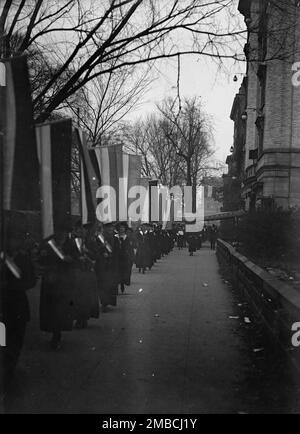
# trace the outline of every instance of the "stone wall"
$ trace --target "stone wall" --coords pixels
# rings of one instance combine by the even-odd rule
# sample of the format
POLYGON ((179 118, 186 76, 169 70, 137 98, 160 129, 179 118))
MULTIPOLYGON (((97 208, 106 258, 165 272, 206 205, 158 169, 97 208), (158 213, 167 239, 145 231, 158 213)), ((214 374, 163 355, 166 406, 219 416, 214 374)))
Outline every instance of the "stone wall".
POLYGON ((229 244, 222 240, 218 240, 217 247, 217 254, 220 264, 228 270, 234 287, 240 290, 247 299, 257 315, 263 320, 271 336, 283 350, 289 353, 293 362, 300 368, 300 348, 293 347, 292 340, 294 333, 292 329, 293 324, 300 322, 300 292, 279 280, 252 262, 247 258, 239 253, 229 244))

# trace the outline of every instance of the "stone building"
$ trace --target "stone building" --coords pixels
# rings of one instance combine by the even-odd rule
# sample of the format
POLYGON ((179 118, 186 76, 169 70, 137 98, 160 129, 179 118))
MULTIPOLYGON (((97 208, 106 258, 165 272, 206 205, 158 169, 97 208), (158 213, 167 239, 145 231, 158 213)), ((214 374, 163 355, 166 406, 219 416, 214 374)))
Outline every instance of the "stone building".
MULTIPOLYGON (((275 204, 284 208, 300 206, 300 86, 293 85, 295 81, 295 64, 300 61, 300 2, 296 0, 240 0, 238 8, 244 16, 248 31, 248 38, 245 50, 247 61, 246 77, 242 86, 245 90, 246 107, 240 118, 245 124, 244 128, 238 120, 240 114, 237 110, 241 96, 237 96, 234 103, 232 115, 235 124, 241 131, 237 134, 242 137, 245 133, 244 144, 244 156, 239 155, 237 164, 236 151, 241 152, 242 142, 235 140, 232 156, 228 159, 229 166, 242 163, 241 195, 247 209, 254 207, 269 207, 275 204)), ((240 176, 238 168, 236 176, 240 176)))
POLYGON ((247 102, 246 98, 247 88, 247 78, 244 79, 238 93, 235 97, 230 117, 234 124, 234 136, 233 145, 231 149, 231 154, 227 158, 226 163, 228 166, 228 173, 223 175, 223 212, 240 210, 243 206, 243 202, 241 194, 241 186, 244 179, 245 155, 246 131, 246 124, 243 118, 246 108, 247 102))

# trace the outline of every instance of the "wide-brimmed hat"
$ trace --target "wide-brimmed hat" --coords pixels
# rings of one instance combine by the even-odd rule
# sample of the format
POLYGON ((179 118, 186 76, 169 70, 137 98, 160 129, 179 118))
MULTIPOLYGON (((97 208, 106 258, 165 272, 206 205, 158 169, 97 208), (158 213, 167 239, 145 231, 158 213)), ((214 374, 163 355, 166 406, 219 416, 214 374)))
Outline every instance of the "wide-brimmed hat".
POLYGON ((104 222, 102 223, 103 227, 109 227, 117 225, 116 224, 116 222, 111 222, 113 221, 109 222, 104 222))

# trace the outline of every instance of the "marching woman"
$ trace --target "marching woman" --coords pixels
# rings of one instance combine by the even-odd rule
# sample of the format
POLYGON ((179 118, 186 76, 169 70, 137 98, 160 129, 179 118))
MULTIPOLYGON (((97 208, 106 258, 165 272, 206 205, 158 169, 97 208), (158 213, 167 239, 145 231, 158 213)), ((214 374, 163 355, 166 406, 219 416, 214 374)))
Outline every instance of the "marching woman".
POLYGON ((119 267, 120 284, 121 288, 121 292, 124 293, 125 289, 125 285, 130 287, 131 283, 131 279, 132 269, 134 261, 134 243, 132 239, 128 235, 128 226, 126 222, 120 222, 117 228, 119 233, 118 234, 120 244, 119 267))
POLYGON ((177 246, 179 250, 183 249, 184 247, 184 231, 180 229, 177 234, 177 246))
POLYGON ((98 296, 96 275, 94 270, 95 258, 95 250, 89 241, 88 233, 88 228, 87 226, 83 228, 79 222, 75 227, 72 236, 69 240, 70 245, 69 250, 73 260, 74 268, 74 272, 73 276, 75 293, 74 308, 74 312, 76 323, 76 328, 87 328, 89 318, 99 318, 99 300, 98 296))
POLYGON ((156 237, 153 226, 151 226, 149 232, 149 237, 148 235, 149 240, 151 256, 152 260, 152 267, 157 261, 157 252, 156 241, 156 237))
POLYGON ((73 327, 73 322, 75 314, 75 307, 76 291, 74 287, 74 263, 71 256, 74 250, 70 245, 68 231, 61 231, 56 234, 54 238, 44 242, 40 250, 40 264, 43 270, 43 275, 41 285, 40 308, 40 330, 47 332, 52 333, 51 347, 54 351, 60 348, 62 331, 71 331, 73 327))
POLYGON ((193 236, 192 234, 188 236, 187 241, 188 243, 190 256, 193 256, 197 249, 197 241, 194 234, 193 236))
POLYGON ((36 277, 33 262, 27 244, 26 235, 21 228, 15 227, 8 225, 7 234, 8 245, 6 254, 1 257, 1 267, 3 314, 3 318, 1 318, 6 328, 6 346, 3 350, 0 368, 0 394, 7 392, 9 386, 12 380, 22 348, 27 324, 30 319, 30 313, 28 300, 26 292, 35 286, 36 282, 36 277))
POLYGON ((119 241, 115 236, 113 223, 102 225, 100 223, 96 235, 96 239, 97 247, 95 268, 98 286, 98 290, 101 306, 102 304, 102 311, 107 312, 108 306, 117 306, 117 295, 119 280, 119 256, 120 246, 119 241))
POLYGON ((153 265, 152 257, 151 253, 150 242, 147 230, 145 226, 143 226, 138 230, 137 235, 137 244, 136 263, 136 267, 140 273, 141 271, 144 275, 147 268, 151 269, 153 265))

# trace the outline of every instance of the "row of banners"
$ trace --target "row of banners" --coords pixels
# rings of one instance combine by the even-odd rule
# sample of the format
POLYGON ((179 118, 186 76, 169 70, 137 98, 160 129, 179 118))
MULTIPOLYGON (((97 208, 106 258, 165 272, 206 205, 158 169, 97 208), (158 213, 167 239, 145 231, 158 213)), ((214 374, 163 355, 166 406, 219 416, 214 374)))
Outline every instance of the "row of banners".
MULTIPOLYGON (((86 134, 78 128, 74 128, 71 120, 67 119, 36 125, 34 123, 30 84, 26 58, 19 57, 0 63, 0 131, 5 132, 2 136, 1 168, 2 176, 2 208, 7 211, 11 210, 40 212, 42 217, 42 235, 44 239, 51 237, 57 231, 71 226, 71 188, 72 164, 72 150, 74 145, 79 149, 80 161, 80 204, 82 224, 93 223, 96 218, 96 207, 95 186, 108 185, 116 191, 118 198, 120 194, 120 178, 124 181, 122 185, 123 194, 126 198, 132 187, 140 185, 148 187, 154 184, 141 176, 142 161, 140 156, 124 153, 121 145, 89 148, 86 134)), ((116 210, 116 220, 120 219, 120 209, 116 210)), ((171 215, 167 226, 172 227, 171 215)))

